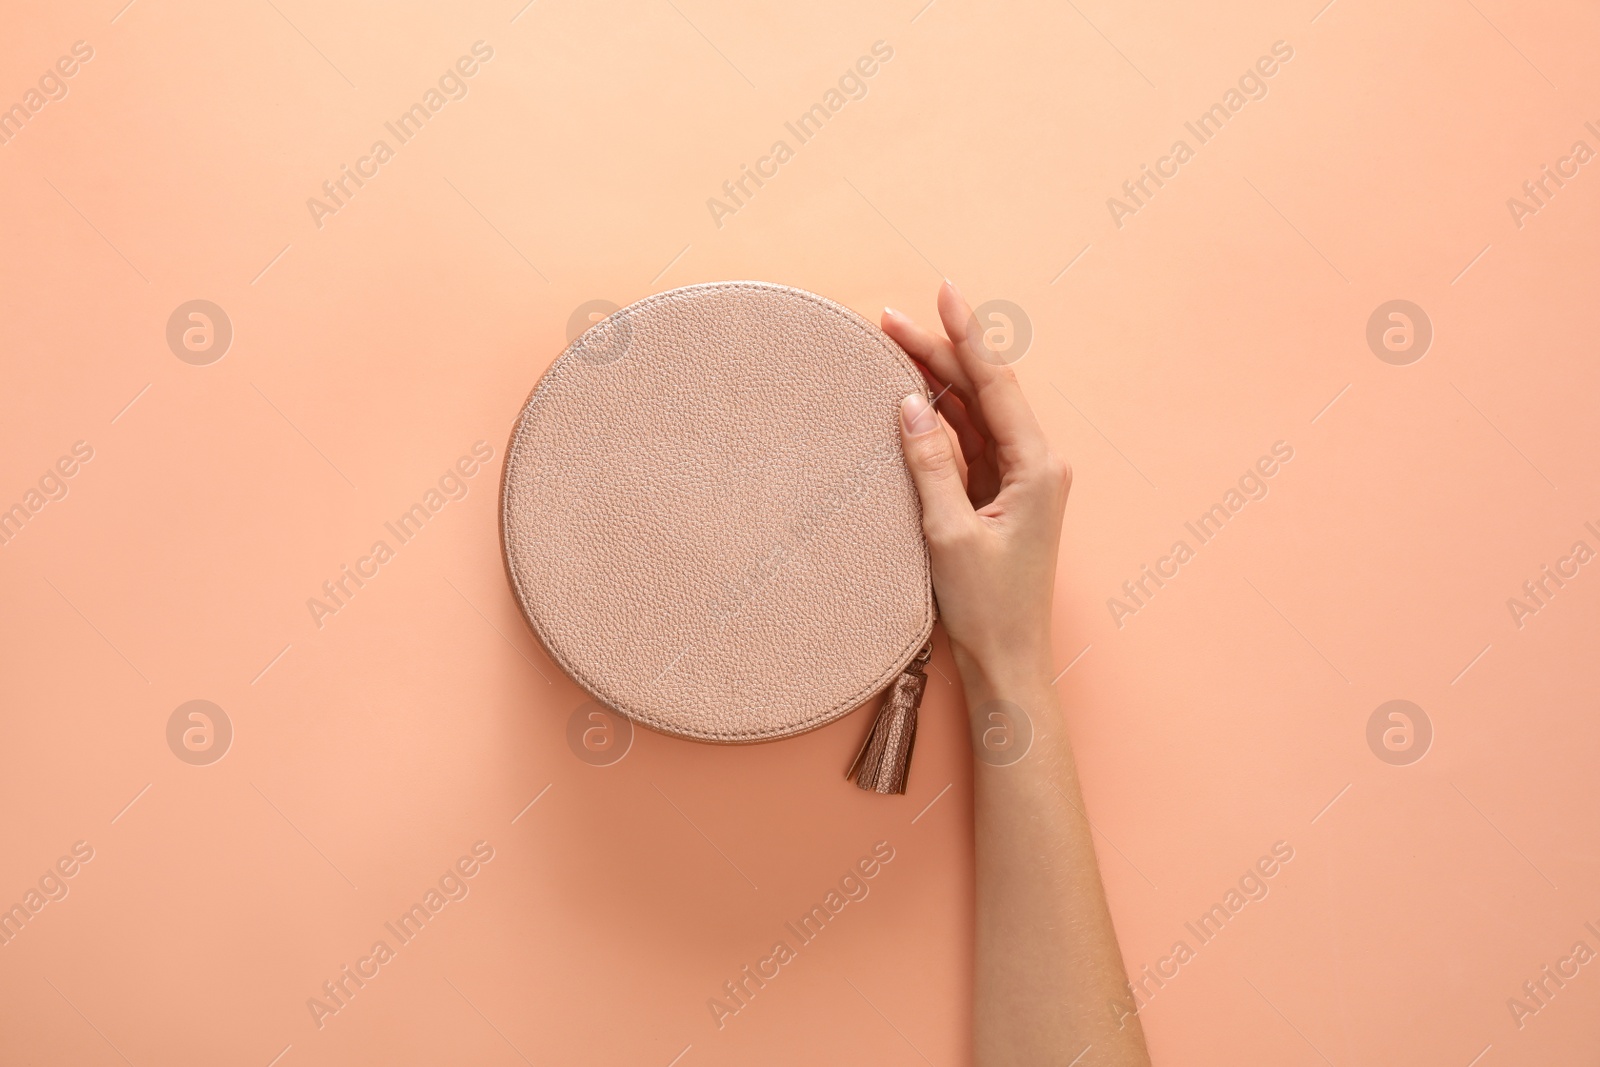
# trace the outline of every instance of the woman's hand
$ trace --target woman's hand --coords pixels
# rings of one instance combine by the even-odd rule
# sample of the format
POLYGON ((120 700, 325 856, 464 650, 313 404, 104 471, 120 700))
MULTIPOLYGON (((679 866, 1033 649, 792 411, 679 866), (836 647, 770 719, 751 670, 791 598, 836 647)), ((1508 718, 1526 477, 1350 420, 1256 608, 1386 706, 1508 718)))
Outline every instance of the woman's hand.
POLYGON ((938 337, 888 309, 882 326, 922 367, 939 397, 948 432, 920 394, 907 397, 901 410, 904 453, 921 497, 934 586, 974 725, 975 982, 973 1023, 975 1062, 983 1067, 1073 1063, 1079 1067, 1148 1067, 1137 1002, 1128 985, 1099 874, 1070 744, 1051 675, 1051 614, 1056 560, 1071 472, 1051 451, 1011 370, 990 360, 971 310, 954 285, 946 281, 937 299, 946 337, 938 337), (998 708, 1003 721, 1026 725, 1016 748, 988 750, 986 725, 998 708))
POLYGON ((955 285, 946 281, 938 293, 938 308, 946 336, 936 336, 896 311, 885 309, 882 328, 918 362, 931 384, 949 432, 921 395, 907 396, 902 407, 902 437, 906 459, 921 496, 934 585, 942 619, 963 678, 980 676, 996 683, 1023 673, 1048 676, 1051 662, 1050 624, 1056 560, 1063 512, 1071 480, 1070 466, 1053 454, 1010 368, 997 363, 984 347, 978 322, 955 285), (956 458, 957 444, 965 464, 965 482, 956 458))

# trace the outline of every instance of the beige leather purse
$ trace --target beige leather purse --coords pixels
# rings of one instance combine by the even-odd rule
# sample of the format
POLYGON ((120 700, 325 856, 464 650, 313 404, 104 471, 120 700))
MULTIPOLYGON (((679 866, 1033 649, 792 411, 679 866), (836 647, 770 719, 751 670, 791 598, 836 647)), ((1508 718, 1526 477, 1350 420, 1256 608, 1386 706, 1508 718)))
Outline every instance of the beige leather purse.
POLYGON ((551 366, 527 400, 509 441, 502 485, 502 545, 510 584, 528 622, 552 660, 595 699, 642 725, 701 742, 742 743, 781 739, 824 726, 887 689, 882 707, 850 771, 863 789, 904 793, 936 611, 917 495, 904 462, 898 429, 901 398, 928 386, 909 357, 880 330, 843 306, 798 289, 756 281, 692 285, 643 299, 587 329, 551 366))

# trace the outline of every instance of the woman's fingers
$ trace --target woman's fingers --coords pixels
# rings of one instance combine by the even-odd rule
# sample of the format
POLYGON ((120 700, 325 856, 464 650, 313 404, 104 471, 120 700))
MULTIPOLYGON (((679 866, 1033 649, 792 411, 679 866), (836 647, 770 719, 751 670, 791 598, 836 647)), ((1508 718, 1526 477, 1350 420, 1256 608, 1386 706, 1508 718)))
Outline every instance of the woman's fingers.
MULTIPOLYGON (((963 460, 970 465, 978 462, 983 458, 987 441, 975 427, 965 406, 953 392, 945 392, 944 396, 935 400, 934 404, 955 432, 962 451, 963 460)), ((941 390, 935 389, 936 397, 941 390)))
POLYGON ((913 363, 925 382, 933 398, 932 405, 942 416, 955 436, 966 470, 966 485, 968 497, 975 508, 983 507, 994 499, 1000 488, 1000 478, 992 445, 975 427, 965 406, 949 385, 941 381, 922 363, 913 358, 913 363))
POLYGON ((982 413, 975 408, 975 390, 956 356, 951 342, 926 330, 902 313, 885 307, 882 321, 883 329, 915 360, 928 368, 941 383, 940 389, 946 384, 961 400, 968 413, 970 422, 982 435, 986 436, 982 413))
MULTIPOLYGON (((970 307, 953 283, 947 280, 939 291, 938 304, 941 320, 950 339, 950 350, 960 375, 970 384, 970 397, 964 396, 970 413, 979 416, 986 436, 995 442, 1003 466, 1040 463, 1048 453, 1047 442, 1010 368, 992 362, 979 334, 980 328, 970 307)), ((935 366, 935 371, 942 374, 942 369, 935 366)))
POLYGON ((955 434, 967 466, 966 493, 973 507, 982 507, 995 500, 1005 483, 1048 476, 1051 460, 1047 442, 1011 370, 993 361, 985 349, 975 316, 955 285, 947 280, 938 293, 938 308, 948 339, 937 337, 905 316, 886 307, 882 327, 911 356, 936 393, 938 405, 955 434))
MULTIPOLYGON (((966 466, 967 495, 975 507, 981 507, 993 500, 999 490, 1001 481, 993 444, 975 428, 965 407, 952 391, 944 391, 942 398, 936 399, 934 405, 949 424, 956 437, 966 466)), ((943 389, 949 387, 935 386, 935 396, 943 389)))
POLYGON ((983 456, 986 440, 976 428, 960 399, 949 385, 942 381, 923 364, 914 358, 913 362, 928 385, 933 398, 931 403, 940 413, 955 433, 962 452, 963 461, 970 465, 983 456))
POLYGON ((955 458, 953 446, 936 413, 920 393, 905 397, 901 406, 902 443, 906 461, 922 503, 924 531, 930 541, 936 544, 949 541, 975 520, 974 510, 967 496, 955 458))

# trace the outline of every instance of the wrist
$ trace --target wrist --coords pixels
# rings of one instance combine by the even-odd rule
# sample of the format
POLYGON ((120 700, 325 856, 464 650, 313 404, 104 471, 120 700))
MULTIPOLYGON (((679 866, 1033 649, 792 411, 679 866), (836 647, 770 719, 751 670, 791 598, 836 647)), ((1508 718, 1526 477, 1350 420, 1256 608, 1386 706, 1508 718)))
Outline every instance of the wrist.
POLYGON ((976 655, 952 642, 952 655, 960 675, 970 708, 988 700, 1038 696, 1050 692, 1050 659, 1047 651, 1025 650, 1008 650, 976 655))
POLYGON ((973 755, 979 767, 1007 768, 1006 776, 1034 790, 1060 779, 1062 767, 1070 765, 1071 751, 1058 698, 1048 676, 1046 665, 1026 660, 987 660, 982 670, 962 671, 973 755))

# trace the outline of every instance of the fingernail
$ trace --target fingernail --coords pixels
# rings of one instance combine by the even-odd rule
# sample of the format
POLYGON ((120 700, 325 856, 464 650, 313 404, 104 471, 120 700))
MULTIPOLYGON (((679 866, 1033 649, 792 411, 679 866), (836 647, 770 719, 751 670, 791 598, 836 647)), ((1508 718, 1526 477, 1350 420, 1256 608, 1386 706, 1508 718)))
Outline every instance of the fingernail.
POLYGON ((937 423, 936 417, 925 396, 919 393, 914 393, 903 398, 901 410, 903 423, 909 436, 919 436, 934 429, 937 423))
POLYGON ((900 313, 890 306, 885 306, 883 310, 885 315, 892 317, 897 317, 900 313))
POLYGON ((953 280, 946 278, 945 283, 956 297, 964 299, 959 288, 953 280))

